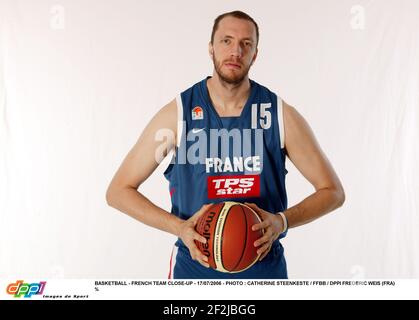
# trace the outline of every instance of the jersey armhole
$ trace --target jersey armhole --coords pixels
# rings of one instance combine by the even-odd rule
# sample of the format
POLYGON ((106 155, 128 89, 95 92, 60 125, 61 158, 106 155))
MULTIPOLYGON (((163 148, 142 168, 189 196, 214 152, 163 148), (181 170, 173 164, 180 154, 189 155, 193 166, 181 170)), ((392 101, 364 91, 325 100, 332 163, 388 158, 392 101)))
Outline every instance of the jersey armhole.
POLYGON ((176 148, 178 148, 180 147, 183 131, 183 122, 184 118, 183 105, 181 94, 178 94, 176 97, 177 111, 177 125, 176 144, 176 148))
MULTIPOLYGON (((166 178, 170 181, 170 178, 173 167, 177 160, 177 155, 181 144, 183 131, 183 119, 184 121, 183 105, 182 101, 181 94, 178 94, 175 99, 176 100, 177 116, 177 131, 175 139, 176 139, 176 145, 174 149, 169 152, 172 154, 171 159, 168 165, 164 171, 163 173, 166 178)), ((170 157, 170 154, 166 155, 170 157)))
POLYGON ((283 116, 283 103, 282 99, 278 96, 277 97, 277 117, 279 130, 280 142, 280 146, 281 150, 285 148, 285 134, 283 116))

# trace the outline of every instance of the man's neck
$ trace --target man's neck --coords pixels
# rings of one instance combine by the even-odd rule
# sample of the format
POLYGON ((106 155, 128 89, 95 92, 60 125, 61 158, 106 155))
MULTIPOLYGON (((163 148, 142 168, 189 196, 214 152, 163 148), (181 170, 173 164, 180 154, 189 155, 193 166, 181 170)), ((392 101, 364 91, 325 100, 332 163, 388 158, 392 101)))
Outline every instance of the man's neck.
POLYGON ((226 82, 219 78, 218 74, 214 72, 213 77, 207 80, 207 85, 210 98, 213 105, 217 111, 221 116, 236 116, 240 114, 247 100, 250 93, 250 83, 247 75, 240 84, 230 84, 226 82))

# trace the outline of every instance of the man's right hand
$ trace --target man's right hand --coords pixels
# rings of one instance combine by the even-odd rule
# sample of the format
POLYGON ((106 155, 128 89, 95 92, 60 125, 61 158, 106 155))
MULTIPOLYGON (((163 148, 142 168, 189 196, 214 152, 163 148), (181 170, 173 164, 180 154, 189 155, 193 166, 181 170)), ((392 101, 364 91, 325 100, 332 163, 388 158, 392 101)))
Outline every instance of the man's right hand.
POLYGON ((202 265, 207 268, 209 268, 208 257, 203 254, 198 248, 195 243, 194 240, 204 243, 206 243, 206 238, 200 235, 195 229, 195 227, 199 218, 212 204, 206 204, 201 207, 198 211, 187 220, 185 220, 180 224, 179 231, 179 237, 187 247, 193 260, 197 261, 202 265))

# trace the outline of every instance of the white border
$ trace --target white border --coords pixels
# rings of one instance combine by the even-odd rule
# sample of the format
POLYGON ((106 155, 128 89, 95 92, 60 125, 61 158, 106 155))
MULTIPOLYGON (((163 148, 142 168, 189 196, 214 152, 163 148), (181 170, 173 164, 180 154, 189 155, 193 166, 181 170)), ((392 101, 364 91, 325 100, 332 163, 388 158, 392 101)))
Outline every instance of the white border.
POLYGON ((288 280, 258 279, 235 279, 230 280, 209 279, 205 281, 184 279, 178 280, 156 279, 120 279, 50 279, 44 278, 28 279, 24 277, 9 279, 0 279, 0 300, 13 300, 17 301, 38 300, 45 299, 42 295, 34 295, 30 298, 16 298, 6 293, 7 286, 18 278, 27 283, 33 283, 41 281, 47 281, 43 295, 62 295, 62 301, 65 295, 85 296, 85 299, 104 300, 115 299, 170 300, 174 299, 181 300, 212 299, 225 300, 248 300, 250 295, 256 300, 262 299, 273 300, 313 299, 318 300, 330 300, 351 299, 358 300, 419 299, 419 280, 379 279, 295 279, 288 280), (95 281, 112 281, 125 282, 129 284, 133 281, 137 282, 151 282, 150 285, 97 285, 95 281), (264 281, 272 282, 276 285, 258 284, 264 281), (378 281, 378 285, 370 286, 369 281, 378 281), (292 284, 303 281, 309 283, 308 285, 292 284), (390 281, 394 281, 396 285, 392 286, 385 285, 390 281), (357 285, 357 281, 366 285, 357 285), (339 280, 343 284, 336 284, 339 280), (154 285, 156 281, 159 285, 154 285), (162 281, 166 285, 161 285, 162 281))

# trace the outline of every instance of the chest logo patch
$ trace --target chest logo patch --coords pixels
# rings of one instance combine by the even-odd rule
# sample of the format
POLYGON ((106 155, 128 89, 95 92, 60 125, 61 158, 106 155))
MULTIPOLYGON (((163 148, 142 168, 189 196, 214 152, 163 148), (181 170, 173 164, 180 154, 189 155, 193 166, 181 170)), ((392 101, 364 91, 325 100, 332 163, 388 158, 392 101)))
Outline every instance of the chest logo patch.
POLYGON ((207 178, 208 196, 209 199, 230 198, 239 198, 260 197, 260 175, 236 175, 234 176, 210 176, 207 178))
POLYGON ((198 106, 197 106, 192 109, 192 120, 202 120, 204 117, 203 111, 202 107, 198 106))

